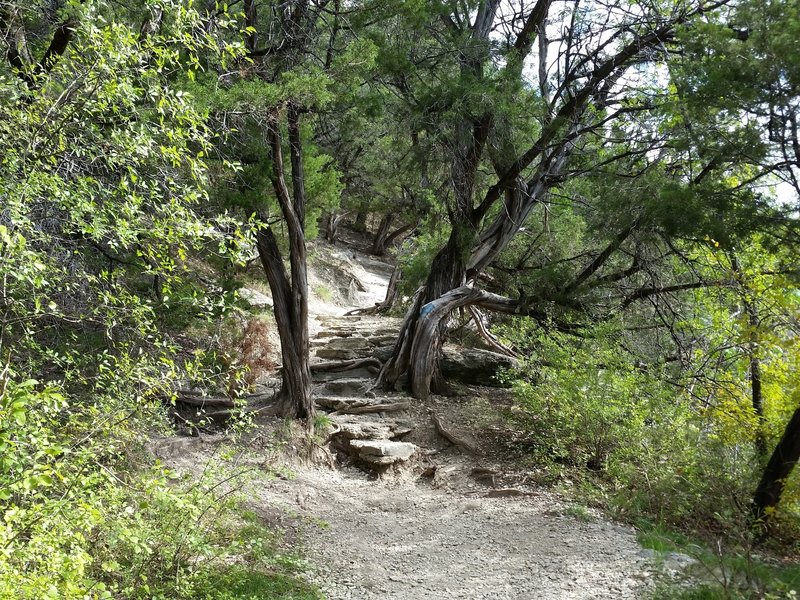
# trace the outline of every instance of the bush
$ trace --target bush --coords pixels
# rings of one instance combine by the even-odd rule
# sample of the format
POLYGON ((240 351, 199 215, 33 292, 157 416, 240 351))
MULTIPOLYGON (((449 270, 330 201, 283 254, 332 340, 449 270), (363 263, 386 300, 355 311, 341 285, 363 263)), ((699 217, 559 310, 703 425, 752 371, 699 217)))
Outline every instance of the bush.
MULTIPOLYGON (((30 599, 139 598, 317 598, 315 590, 295 577, 300 565, 295 557, 285 558, 275 542, 275 534, 255 523, 243 523, 233 515, 240 496, 231 493, 232 480, 223 488, 217 483, 221 475, 208 468, 198 481, 182 482, 161 466, 137 467, 128 459, 149 414, 145 412, 127 413, 125 418, 96 421, 96 410, 74 405, 54 386, 42 386, 31 380, 19 382, 8 369, 0 387, 0 492, 4 517, 0 526, 0 598, 30 599)), ((101 398, 103 415, 118 415, 111 399, 101 398)))
POLYGON ((663 369, 639 367, 615 348, 612 337, 599 330, 596 335, 580 340, 552 333, 535 338, 531 359, 518 372, 513 382, 516 405, 512 415, 516 424, 526 430, 533 458, 556 472, 585 483, 581 488, 590 500, 612 509, 617 515, 634 521, 638 516, 681 527, 713 531, 728 529, 731 523, 746 524, 743 512, 757 480, 753 446, 719 435, 715 422, 680 388, 666 383, 670 376, 663 369))

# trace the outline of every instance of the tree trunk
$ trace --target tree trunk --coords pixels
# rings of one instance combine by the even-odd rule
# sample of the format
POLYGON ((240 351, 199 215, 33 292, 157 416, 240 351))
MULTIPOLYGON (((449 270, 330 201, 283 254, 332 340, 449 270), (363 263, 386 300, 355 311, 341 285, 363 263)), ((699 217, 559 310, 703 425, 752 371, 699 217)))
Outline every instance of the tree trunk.
POLYGON ((270 177, 285 222, 289 240, 289 258, 291 277, 287 274, 277 241, 266 217, 261 215, 262 226, 256 233, 257 249, 272 292, 276 322, 281 342, 282 365, 282 386, 279 398, 279 410, 286 416, 310 420, 315 413, 311 396, 312 382, 309 359, 307 258, 304 231, 305 209, 305 196, 301 141, 299 124, 301 111, 293 105, 287 109, 288 132, 291 157, 292 191, 291 196, 285 179, 281 137, 278 119, 280 113, 277 109, 270 115, 267 134, 272 166, 270 177))
POLYGON ((399 283, 402 278, 402 270, 399 266, 395 266, 387 286, 386 294, 383 302, 376 307, 376 313, 381 313, 386 312, 392 308, 395 304, 399 295, 399 283))
POLYGON ((325 220, 325 225, 324 229, 325 233, 325 238, 329 243, 334 244, 336 243, 338 235, 338 227, 341 222, 347 213, 339 213, 335 211, 330 213, 325 220))
POLYGON ((366 233, 367 229, 366 225, 368 213, 365 206, 362 206, 357 213, 353 226, 353 230, 360 233, 366 233))
POLYGON ((745 312, 748 317, 748 333, 747 352, 749 360, 749 371, 751 387, 751 398, 752 406, 758 420, 757 429, 755 433, 755 446, 759 461, 763 466, 767 458, 768 452, 765 429, 766 423, 764 408, 760 354, 759 333, 761 329, 761 321, 759 315, 758 306, 754 301, 755 294, 748 286, 736 252, 731 250, 730 255, 732 269, 741 288, 741 296, 745 312))
POLYGON ((279 247, 271 229, 265 228, 257 231, 256 240, 258 253, 272 292, 275 317, 281 344, 282 365, 281 374, 282 384, 279 396, 278 413, 292 418, 307 419, 313 415, 313 403, 311 399, 312 381, 308 358, 308 347, 307 324, 305 328, 299 323, 294 309, 295 299, 289 278, 284 266, 279 247))
POLYGON ((370 249, 370 253, 377 256, 383 256, 385 253, 388 233, 395 216, 393 212, 388 212, 381 220, 370 249))
MULTIPOLYGON (((466 268, 464 260, 472 241, 472 237, 467 230, 454 227, 447 244, 434 258, 426 283, 418 294, 404 320, 399 337, 392 355, 379 376, 379 382, 385 389, 394 389, 404 375, 408 375, 409 381, 422 380, 430 383, 430 389, 436 393, 446 393, 447 389, 439 365, 440 351, 443 340, 442 335, 426 336, 425 343, 433 343, 435 348, 427 348, 417 341, 417 330, 423 306, 439 298, 449 291, 460 286, 465 282, 466 268), (415 369, 421 369, 426 372, 415 373, 415 369)), ((444 329, 446 322, 443 317, 436 323, 440 329, 444 329)), ((429 390, 424 393, 419 397, 427 397, 429 390)))
POLYGON ((384 241, 383 248, 379 256, 385 255, 386 248, 390 247, 395 240, 404 234, 410 231, 415 228, 417 224, 408 224, 399 228, 387 236, 384 241))
POLYGON ((437 299, 422 306, 416 322, 416 331, 411 348, 409 370, 411 389, 413 396, 420 399, 426 399, 432 391, 436 391, 436 386, 442 384, 435 381, 437 377, 441 377, 439 362, 440 350, 442 342, 443 325, 453 310, 469 304, 479 297, 479 292, 464 287, 460 287, 445 294, 437 299))
POLYGON ((800 407, 794 413, 786 427, 783 435, 772 454, 765 468, 753 498, 752 516, 755 524, 766 530, 774 510, 779 504, 787 479, 800 458, 800 407))

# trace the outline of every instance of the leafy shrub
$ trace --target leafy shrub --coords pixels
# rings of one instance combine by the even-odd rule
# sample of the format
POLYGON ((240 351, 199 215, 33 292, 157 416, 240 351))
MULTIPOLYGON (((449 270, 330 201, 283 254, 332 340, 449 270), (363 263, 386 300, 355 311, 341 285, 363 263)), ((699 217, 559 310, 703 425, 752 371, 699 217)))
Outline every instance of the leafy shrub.
MULTIPOLYGON (((165 18, 151 35, 141 35, 141 14, 90 0, 66 3, 57 18, 67 17, 72 36, 67 49, 44 70, 32 69, 26 82, 18 70, 0 66, 0 154, 0 196, 0 434, 0 598, 28 599, 161 598, 193 597, 183 590, 204 569, 223 573, 240 547, 218 532, 217 523, 230 521, 233 500, 210 481, 183 484, 145 455, 142 439, 167 429, 161 400, 182 380, 213 376, 199 358, 182 352, 172 334, 194 318, 216 309, 197 285, 187 283, 189 254, 226 243, 218 228, 199 215, 208 181, 205 158, 213 137, 202 114, 178 84, 199 66, 199 54, 212 63, 235 57, 238 51, 204 33, 201 15, 183 0, 158 2, 165 18)), ((38 24, 37 40, 50 25, 50 17, 38 24)), ((231 22, 221 13, 217 25, 223 29, 231 22)))
POLYGON ((592 501, 598 501, 627 519, 645 516, 660 522, 712 531, 727 529, 733 521, 745 522, 742 510, 754 488, 756 475, 752 445, 730 444, 728 438, 719 436, 712 418, 678 387, 668 384, 669 372, 633 364, 629 357, 619 352, 609 331, 599 330, 581 340, 548 331, 545 336, 528 331, 525 338, 531 349, 531 357, 512 381, 517 405, 512 413, 514 421, 526 431, 532 456, 555 472, 586 483, 583 489, 592 501))

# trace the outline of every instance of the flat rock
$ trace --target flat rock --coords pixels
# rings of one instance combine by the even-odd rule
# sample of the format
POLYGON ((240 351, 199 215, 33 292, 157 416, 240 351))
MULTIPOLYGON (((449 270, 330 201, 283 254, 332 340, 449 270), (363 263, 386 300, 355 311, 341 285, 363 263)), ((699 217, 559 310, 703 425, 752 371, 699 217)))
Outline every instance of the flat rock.
POLYGON ((496 377, 504 370, 517 366, 517 361, 509 356, 481 349, 445 346, 441 366, 443 375, 447 379, 452 379, 467 384, 490 386, 496 386, 500 385, 496 377))
POLYGON ((316 355, 319 359, 334 360, 351 360, 362 357, 360 353, 354 350, 328 347, 324 347, 317 350, 316 355))
POLYGON ((243 287, 238 290, 239 296, 249 305, 254 308, 265 308, 274 306, 272 298, 258 291, 251 288, 243 287))
MULTIPOLYGON (((399 442, 383 440, 352 440, 349 445, 358 451, 359 457, 369 462, 377 462, 372 460, 374 457, 383 458, 392 458, 396 461, 403 461, 407 460, 413 456, 417 450, 417 446, 407 442, 399 442)), ((380 464, 387 464, 384 460, 380 464)))
POLYGON ((333 416, 332 418, 340 430, 335 436, 349 441, 354 439, 363 440, 388 440, 399 437, 408 433, 413 429, 410 426, 402 422, 392 420, 384 419, 377 421, 366 419, 362 417, 350 415, 333 416))
POLYGON ((327 343, 327 347, 332 348, 350 350, 366 350, 370 349, 371 345, 365 338, 355 334, 349 337, 337 337, 331 338, 327 343))
POLYGON ((348 377, 350 378, 341 378, 326 382, 323 387, 330 395, 345 396, 354 396, 359 397, 369 390, 373 387, 373 380, 356 378, 348 377))

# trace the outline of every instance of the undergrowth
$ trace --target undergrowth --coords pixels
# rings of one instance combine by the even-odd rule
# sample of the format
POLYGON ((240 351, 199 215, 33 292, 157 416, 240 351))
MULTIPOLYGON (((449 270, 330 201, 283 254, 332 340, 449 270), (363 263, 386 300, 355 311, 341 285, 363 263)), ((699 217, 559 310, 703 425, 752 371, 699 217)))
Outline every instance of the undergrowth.
POLYGON ((518 341, 529 346, 529 359, 511 378, 515 402, 507 417, 516 434, 517 445, 526 451, 528 465, 542 483, 554 485, 583 505, 600 508, 619 520, 635 524, 640 530, 642 544, 661 553, 678 552, 691 556, 697 561, 688 574, 700 587, 672 586, 659 591, 660 597, 711 598, 784 598, 800 590, 800 570, 796 550, 800 548, 799 485, 796 473, 787 483, 783 504, 771 516, 770 537, 760 540, 751 524, 750 501, 761 471, 753 440, 754 413, 743 410, 723 414, 699 409, 692 397, 664 381, 675 376, 664 369, 640 369, 616 349, 613 333, 597 330, 594 337, 578 341, 549 332, 543 335, 530 331, 518 341))

